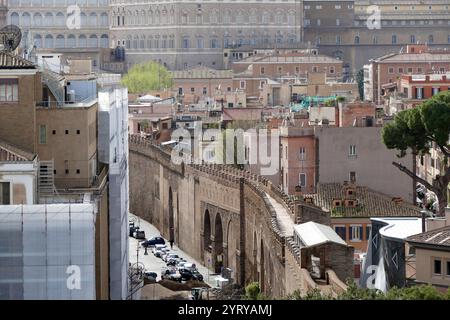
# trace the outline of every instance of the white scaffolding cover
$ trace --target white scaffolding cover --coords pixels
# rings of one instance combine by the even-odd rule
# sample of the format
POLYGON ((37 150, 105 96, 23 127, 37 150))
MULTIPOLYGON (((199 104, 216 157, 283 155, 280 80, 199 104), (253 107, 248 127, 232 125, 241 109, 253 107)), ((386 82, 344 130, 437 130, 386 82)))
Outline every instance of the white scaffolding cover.
POLYGON ((51 204, 49 205, 20 205, 0 206, 0 299, 95 299, 95 206, 91 204, 51 204), (80 271, 80 289, 67 286, 68 279, 74 279, 70 270, 71 266, 80 271))

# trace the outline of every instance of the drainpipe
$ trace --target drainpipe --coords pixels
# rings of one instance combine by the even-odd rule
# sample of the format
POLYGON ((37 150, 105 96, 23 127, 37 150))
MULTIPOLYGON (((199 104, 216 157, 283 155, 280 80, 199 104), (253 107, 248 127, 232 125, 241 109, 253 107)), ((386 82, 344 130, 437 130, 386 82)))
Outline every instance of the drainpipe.
POLYGON ((421 212, 422 216, 422 233, 426 232, 426 215, 427 211, 426 210, 422 210, 421 212))

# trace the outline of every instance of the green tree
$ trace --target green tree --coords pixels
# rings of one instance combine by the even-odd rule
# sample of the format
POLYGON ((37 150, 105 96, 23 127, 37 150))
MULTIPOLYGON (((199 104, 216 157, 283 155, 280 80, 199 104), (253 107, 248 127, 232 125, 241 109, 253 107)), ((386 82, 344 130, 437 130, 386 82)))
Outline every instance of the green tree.
POLYGON ((443 159, 440 165, 440 175, 436 175, 431 183, 420 177, 415 173, 398 162, 393 161, 393 165, 416 181, 421 183, 429 190, 435 193, 439 203, 438 214, 444 216, 448 198, 447 192, 450 179, 450 169, 449 165, 450 149, 449 139, 450 131, 450 90, 437 95, 426 101, 416 108, 405 110, 398 113, 393 121, 385 126, 382 131, 382 138, 385 145, 390 149, 395 149, 400 151, 399 157, 405 157, 410 151, 414 156, 423 155, 429 153, 431 147, 434 146, 442 153, 443 159))
POLYGON ((170 72, 163 66, 153 61, 150 62, 134 65, 123 78, 121 84, 127 87, 130 93, 141 94, 145 94, 152 90, 160 90, 164 88, 172 88, 172 78, 170 72))
POLYGON ((245 298, 249 300, 258 300, 260 297, 260 287, 258 282, 253 282, 246 286, 245 291, 245 298))
POLYGON ((362 69, 360 69, 356 75, 356 81, 358 85, 358 87, 360 99, 361 100, 363 101, 364 99, 364 70, 362 69))

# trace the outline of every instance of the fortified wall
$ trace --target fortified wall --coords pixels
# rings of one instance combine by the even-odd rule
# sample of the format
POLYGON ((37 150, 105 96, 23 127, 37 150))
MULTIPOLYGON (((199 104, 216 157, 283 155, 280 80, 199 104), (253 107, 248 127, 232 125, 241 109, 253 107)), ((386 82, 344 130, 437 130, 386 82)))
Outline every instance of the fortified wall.
POLYGON ((275 209, 268 199, 268 195, 285 208, 293 222, 300 223, 312 220, 321 223, 329 223, 329 215, 312 205, 292 199, 263 177, 227 165, 177 165, 172 162, 170 152, 139 136, 130 136, 130 207, 131 212, 155 225, 165 238, 172 238, 180 248, 218 274, 224 268, 231 268, 231 276, 235 282, 243 286, 257 280, 265 294, 274 297, 281 297, 295 290, 305 289, 305 286, 289 283, 294 279, 285 277, 293 270, 299 275, 296 281, 303 282, 302 276, 300 252, 289 252, 291 259, 286 259, 287 241, 286 234, 280 228, 275 209))

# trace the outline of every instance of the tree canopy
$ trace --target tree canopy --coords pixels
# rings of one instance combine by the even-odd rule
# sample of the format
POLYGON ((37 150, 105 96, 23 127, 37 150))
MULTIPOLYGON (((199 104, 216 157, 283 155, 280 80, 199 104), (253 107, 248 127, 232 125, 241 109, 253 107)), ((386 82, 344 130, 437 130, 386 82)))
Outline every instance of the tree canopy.
POLYGON ((450 300, 450 289, 445 293, 441 293, 434 287, 430 285, 416 285, 409 287, 400 288, 394 287, 389 290, 385 293, 379 290, 363 288, 358 288, 353 281, 348 284, 347 290, 334 297, 329 295, 324 295, 317 289, 310 290, 306 295, 302 295, 297 291, 288 296, 287 299, 292 300, 450 300))
POLYGON ((450 132, 450 91, 445 91, 431 98, 415 108, 402 111, 397 114, 392 122, 385 125, 382 131, 382 139, 385 145, 390 149, 394 149, 399 150, 399 157, 403 157, 407 155, 409 150, 414 156, 428 154, 432 146, 442 153, 442 161, 438 165, 440 168, 440 174, 435 177, 431 183, 420 177, 414 172, 397 162, 392 164, 417 181, 421 183, 429 190, 433 191, 438 198, 440 215, 444 215, 445 207, 447 204, 447 190, 450 179, 450 169, 448 161, 450 156, 450 146, 449 142, 450 132))
POLYGON ((123 77, 122 81, 122 85, 127 86, 129 93, 141 94, 145 94, 152 90, 159 90, 172 87, 172 78, 170 72, 163 66, 153 61, 145 63, 135 65, 129 69, 128 73, 123 77))

